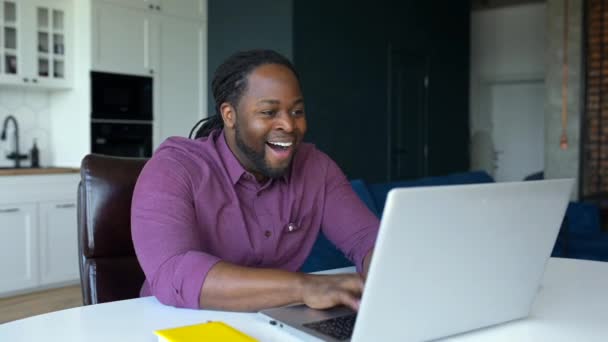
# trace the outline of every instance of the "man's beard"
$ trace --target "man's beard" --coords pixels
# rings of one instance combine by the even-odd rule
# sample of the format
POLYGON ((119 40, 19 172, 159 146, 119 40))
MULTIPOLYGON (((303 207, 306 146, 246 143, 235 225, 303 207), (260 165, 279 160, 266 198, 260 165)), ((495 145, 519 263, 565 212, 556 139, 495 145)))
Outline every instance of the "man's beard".
POLYGON ((248 146, 242 138, 238 123, 235 126, 235 141, 237 146, 248 160, 252 163, 256 171, 267 177, 272 178, 278 178, 282 176, 286 171, 290 167, 277 168, 273 168, 269 166, 265 158, 265 147, 259 152, 248 146))

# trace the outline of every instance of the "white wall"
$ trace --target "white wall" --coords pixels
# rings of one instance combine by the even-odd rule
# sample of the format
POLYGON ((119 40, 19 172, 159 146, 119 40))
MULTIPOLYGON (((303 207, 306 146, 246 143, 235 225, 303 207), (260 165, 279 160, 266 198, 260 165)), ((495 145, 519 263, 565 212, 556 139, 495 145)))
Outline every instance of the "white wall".
POLYGON ((545 75, 546 19, 546 6, 543 2, 516 6, 474 11, 471 17, 471 44, 470 113, 471 151, 472 169, 484 169, 490 174, 494 174, 494 149, 492 135, 493 130, 491 116, 487 107, 488 93, 487 89, 490 85, 503 82, 507 83, 543 80, 545 75))

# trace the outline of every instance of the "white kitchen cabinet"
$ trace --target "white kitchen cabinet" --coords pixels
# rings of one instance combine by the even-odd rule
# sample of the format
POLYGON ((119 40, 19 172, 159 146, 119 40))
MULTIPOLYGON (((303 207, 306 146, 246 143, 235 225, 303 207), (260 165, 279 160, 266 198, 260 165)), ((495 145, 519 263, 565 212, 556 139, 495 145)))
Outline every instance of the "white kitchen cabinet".
POLYGON ((160 12, 163 14, 184 18, 188 18, 198 20, 206 20, 207 6, 207 0, 181 0, 177 1, 173 0, 155 0, 158 4, 160 12))
POLYGON ((2 274, 0 282, 0 293, 15 291, 25 288, 30 288, 38 285, 39 280, 38 245, 37 225, 38 221, 36 203, 6 203, 0 205, 0 249, 2 257, 0 259, 0 274, 2 274))
POLYGON ((102 1, 96 1, 93 8, 93 70, 100 71, 139 75, 149 75, 153 73, 154 57, 151 53, 152 35, 151 21, 156 18, 148 12, 116 5, 102 1))
POLYGON ((34 38, 28 41, 34 41, 33 66, 29 69, 33 71, 30 82, 37 83, 44 87, 53 88, 65 88, 69 87, 71 80, 71 76, 70 67, 72 62, 68 53, 71 49, 70 24, 69 17, 70 11, 65 1, 58 1, 39 0, 31 2, 31 6, 30 13, 34 13, 35 17, 34 22, 35 23, 34 38))
MULTIPOLYGON (((155 6, 159 5, 158 0, 94 0, 98 3, 101 2, 105 2, 138 9, 150 9, 155 10, 155 6), (150 8, 150 6, 153 6, 154 8, 150 8)), ((178 0, 176 1, 180 1, 182 0, 178 0)))
POLYGON ((44 202, 39 205, 40 250, 40 281, 42 285, 47 284, 67 282, 79 278, 78 254, 76 202, 72 200, 44 202))
POLYGON ((161 14, 193 19, 206 20, 207 4, 207 0, 95 0, 98 2, 104 2, 131 8, 156 12, 161 14))
MULTIPOLYGON (((199 26, 204 25, 202 20, 193 21, 183 18, 200 19, 206 17, 206 0, 174 0, 126 1, 98 0, 93 3, 93 70, 100 71, 140 75, 153 75, 158 72, 160 55, 159 45, 168 45, 161 38, 179 41, 175 44, 191 44, 190 52, 198 49, 200 44, 199 33, 199 26), (177 35, 171 36, 165 34, 165 21, 181 22, 195 31, 185 32, 186 36, 177 35), (146 6, 162 6, 166 10, 158 11, 149 11, 146 6), (190 40, 195 36, 197 40, 190 40), (140 5, 145 2, 145 6, 140 5)), ((191 64, 185 64, 181 66, 188 71, 185 67, 191 64)))
MULTIPOLYGON (((188 18, 187 12, 195 12, 190 16, 200 18, 206 11, 206 1, 202 0, 167 1, 167 6, 159 12, 150 11, 141 6, 117 5, 114 1, 98 0, 93 3, 93 70, 135 75, 147 75, 154 78, 154 128, 153 147, 155 148, 169 136, 187 136, 192 126, 202 117, 206 107, 206 25, 205 21, 188 18)), ((162 0, 153 0, 161 6, 166 2, 162 0)))
POLYGON ((206 107, 205 99, 206 91, 206 29, 204 23, 170 16, 159 16, 157 21, 159 38, 157 47, 159 59, 158 71, 156 77, 155 97, 158 101, 156 106, 157 110, 154 123, 156 132, 154 146, 157 146, 169 136, 187 136, 192 126, 201 118, 206 107))
POLYGON ((80 176, 76 173, 68 174, 20 176, 0 176, 0 256, 0 298, 30 291, 76 283, 79 279, 78 258, 76 192, 80 176))
POLYGON ((23 8, 22 3, 18 3, 13 0, 0 0, 0 40, 1 44, 0 55, 0 83, 5 84, 20 84, 22 79, 23 69, 23 60, 24 56, 22 44, 23 28, 23 22, 22 14, 23 8))
POLYGON ((71 87, 72 79, 71 43, 72 37, 71 13, 68 1, 64 0, 0 0, 0 40, 2 47, 0 73, 0 84, 34 88, 53 89, 66 89, 71 87))

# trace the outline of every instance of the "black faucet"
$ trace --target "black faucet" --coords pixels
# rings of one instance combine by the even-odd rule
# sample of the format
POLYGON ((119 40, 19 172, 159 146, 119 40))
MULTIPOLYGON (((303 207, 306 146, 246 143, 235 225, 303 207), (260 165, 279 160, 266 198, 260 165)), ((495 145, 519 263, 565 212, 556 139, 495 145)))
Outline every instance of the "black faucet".
POLYGON ((15 132, 14 136, 15 140, 15 151, 5 156, 9 159, 15 160, 15 168, 21 168, 20 163, 21 159, 27 159, 28 155, 21 155, 19 149, 19 133, 17 121, 15 117, 10 115, 5 118, 3 123, 3 127, 2 132, 0 136, 0 140, 6 140, 6 136, 7 128, 9 121, 13 122, 15 128, 15 132))

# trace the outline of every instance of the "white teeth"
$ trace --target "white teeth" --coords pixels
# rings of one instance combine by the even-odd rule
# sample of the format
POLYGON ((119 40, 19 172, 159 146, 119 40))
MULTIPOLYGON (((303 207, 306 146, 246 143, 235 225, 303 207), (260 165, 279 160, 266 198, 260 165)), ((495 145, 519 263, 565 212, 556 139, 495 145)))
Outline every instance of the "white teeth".
POLYGON ((294 143, 292 142, 269 142, 270 144, 279 146, 284 147, 289 147, 294 143))

